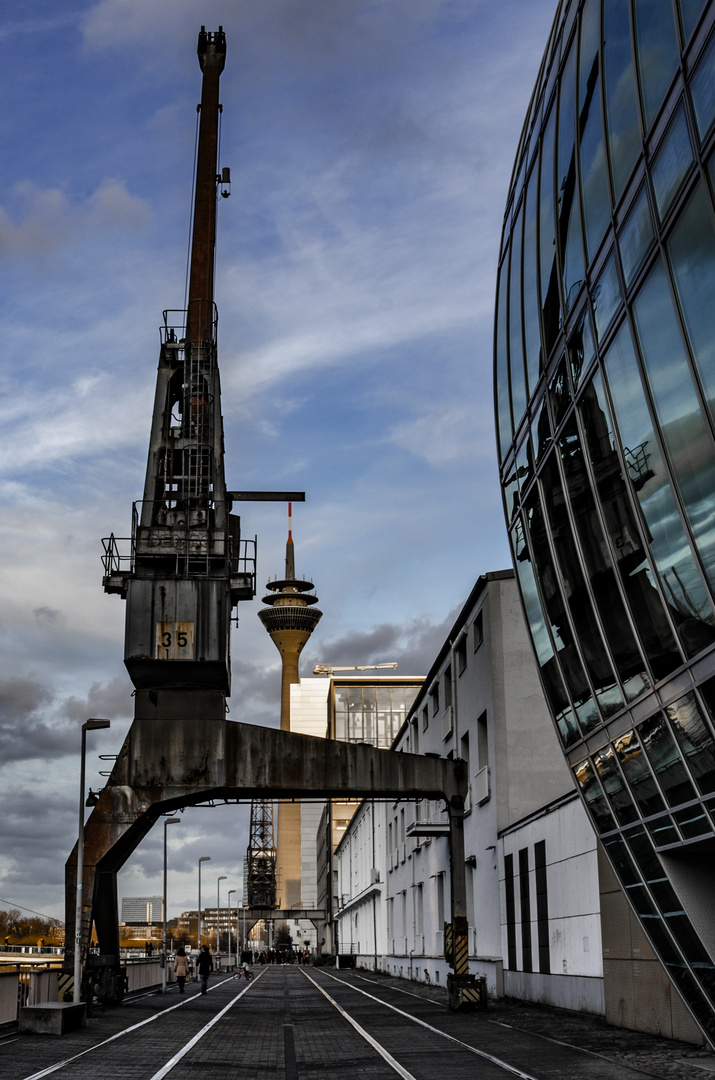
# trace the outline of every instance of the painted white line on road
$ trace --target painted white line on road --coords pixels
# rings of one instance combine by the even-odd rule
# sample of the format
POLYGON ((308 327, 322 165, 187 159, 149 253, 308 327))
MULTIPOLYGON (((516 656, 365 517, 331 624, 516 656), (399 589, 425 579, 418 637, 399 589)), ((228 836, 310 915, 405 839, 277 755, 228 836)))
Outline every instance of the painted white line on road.
MULTIPOLYGON (((404 1069, 396 1059, 346 1012, 318 983, 301 968, 302 973, 327 999, 350 1024, 381 1056, 403 1080, 416 1080, 413 1074, 404 1069)), ((152 1080, 158 1080, 158 1078, 152 1078, 152 1080)))
POLYGON ((400 1015, 458 1045, 484 1059, 488 1060, 523 1080, 537 1080, 532 1076, 524 1072, 502 1060, 496 1057, 478 1049, 411 1015, 391 1004, 375 996, 344 980, 331 975, 327 972, 323 972, 324 975, 396 1012, 400 1015))
MULTIPOLYGON (((23 1080, 40 1080, 76 1061, 97 1049, 110 1043, 144 1026, 157 1020, 178 1008, 182 1007, 199 995, 189 995, 186 999, 140 1022, 129 1027, 73 1056, 28 1076, 23 1080)), ((230 980, 226 979, 210 989, 215 988, 230 980)))
POLYGON ((185 1054, 197 1044, 204 1036, 240 999, 252 987, 253 979, 218 1013, 159 1070, 149 1080, 163 1080, 183 1058, 185 1054))

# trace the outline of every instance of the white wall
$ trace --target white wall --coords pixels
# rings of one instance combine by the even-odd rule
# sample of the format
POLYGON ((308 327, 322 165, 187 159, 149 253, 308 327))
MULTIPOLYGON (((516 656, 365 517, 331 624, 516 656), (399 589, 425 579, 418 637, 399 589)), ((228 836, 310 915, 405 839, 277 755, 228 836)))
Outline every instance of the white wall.
MULTIPOLYGON (((470 972, 485 976, 491 994, 511 993, 563 1005, 570 999, 597 1013, 603 998, 598 883, 595 838, 579 801, 571 797, 574 783, 565 765, 542 694, 512 575, 497 574, 482 581, 463 610, 416 703, 415 715, 396 740, 396 750, 468 758, 471 793, 464 828, 470 938, 470 972), (530 903, 534 972, 522 973, 520 913, 517 876, 517 970, 508 973, 504 895, 504 854, 513 854, 518 869, 518 852, 524 847, 530 850, 530 903), (551 974, 539 973, 537 909, 533 851, 537 842, 545 841, 551 974), (432 710, 433 689, 439 690, 439 709, 432 710), (475 634, 475 623, 481 626, 482 638, 475 634), (449 688, 444 676, 451 667, 449 688)), ((448 844, 446 835, 409 836, 411 823, 446 823, 446 814, 438 803, 426 801, 385 804, 375 821, 380 881, 379 890, 371 882, 371 811, 363 805, 338 848, 339 886, 343 907, 339 917, 341 944, 360 948, 360 962, 371 967, 375 962, 363 945, 370 939, 366 929, 376 897, 382 913, 376 946, 378 968, 405 977, 443 985, 450 970, 443 957, 443 923, 451 921, 448 844)))

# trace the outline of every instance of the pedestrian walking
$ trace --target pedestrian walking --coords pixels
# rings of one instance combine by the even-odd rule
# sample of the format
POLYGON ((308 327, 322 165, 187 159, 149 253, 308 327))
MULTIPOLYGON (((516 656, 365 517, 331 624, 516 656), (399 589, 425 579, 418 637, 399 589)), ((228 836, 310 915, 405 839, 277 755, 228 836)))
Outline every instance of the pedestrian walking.
POLYGON ((209 976, 213 968, 213 959, 207 945, 202 945, 197 964, 197 972, 200 980, 201 990, 201 994, 207 993, 209 976))
POLYGON ((174 972, 179 989, 180 994, 185 994, 185 983, 190 971, 189 965, 189 961, 184 948, 182 946, 177 949, 174 964, 174 972))

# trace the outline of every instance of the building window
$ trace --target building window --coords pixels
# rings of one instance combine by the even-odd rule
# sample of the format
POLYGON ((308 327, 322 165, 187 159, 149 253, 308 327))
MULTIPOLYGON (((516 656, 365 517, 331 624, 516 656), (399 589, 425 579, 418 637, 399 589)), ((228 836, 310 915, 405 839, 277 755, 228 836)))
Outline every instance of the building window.
POLYGON ((458 675, 461 675, 467 666, 467 655, 466 638, 463 634, 459 639, 455 647, 455 656, 458 675))
POLYGON ((472 633, 473 631, 473 650, 476 652, 483 642, 483 613, 481 610, 474 619, 472 633))
POLYGON ((446 710, 452 706, 452 668, 450 663, 445 670, 443 675, 444 695, 444 704, 446 710))
POLYGON ((533 972, 532 955, 530 896, 530 892, 528 847, 519 851, 519 881, 522 951, 522 970, 526 972, 533 972))
POLYGON ((432 716, 436 716, 439 712, 440 702, 439 688, 439 684, 437 681, 432 687, 430 691, 430 699, 432 716))
POLYGON ((487 717, 487 713, 485 710, 479 717, 477 721, 477 749, 478 761, 477 763, 479 771, 489 765, 489 747, 487 717))
POLYGON ((505 894, 507 945, 507 969, 512 970, 517 970, 516 927, 514 877, 514 866, 513 853, 505 855, 505 894))
POLYGON ((545 848, 545 841, 536 842, 534 856, 535 868, 536 902, 539 972, 544 973, 550 973, 550 955, 548 909, 547 874, 545 848))
POLYGON ((428 729, 429 721, 429 711, 427 706, 425 706, 422 712, 422 730, 425 731, 428 729))
POLYGON ((423 883, 419 882, 416 886, 414 897, 415 902, 414 921, 416 935, 424 935, 424 914, 423 891, 423 883))

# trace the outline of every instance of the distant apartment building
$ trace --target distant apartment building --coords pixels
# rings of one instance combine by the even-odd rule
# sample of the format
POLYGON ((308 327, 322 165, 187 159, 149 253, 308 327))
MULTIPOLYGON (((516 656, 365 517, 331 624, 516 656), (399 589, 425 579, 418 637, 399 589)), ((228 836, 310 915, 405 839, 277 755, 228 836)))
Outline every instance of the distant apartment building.
MULTIPOLYGON (((371 669, 357 672, 339 673, 305 679, 290 686, 290 730, 297 733, 352 742, 365 742, 387 749, 402 726, 422 684, 423 676, 377 675, 371 669)), ((296 923, 293 936, 300 932, 302 940, 325 941, 324 950, 331 951, 331 917, 336 907, 333 853, 359 802, 311 801, 304 800, 299 805, 300 827, 300 906, 304 909, 324 909, 326 920, 318 927, 304 920, 296 923)))
POLYGON ((149 925, 162 919, 162 896, 157 896, 143 897, 126 897, 122 898, 121 915, 121 921, 128 924, 142 924, 149 925))

